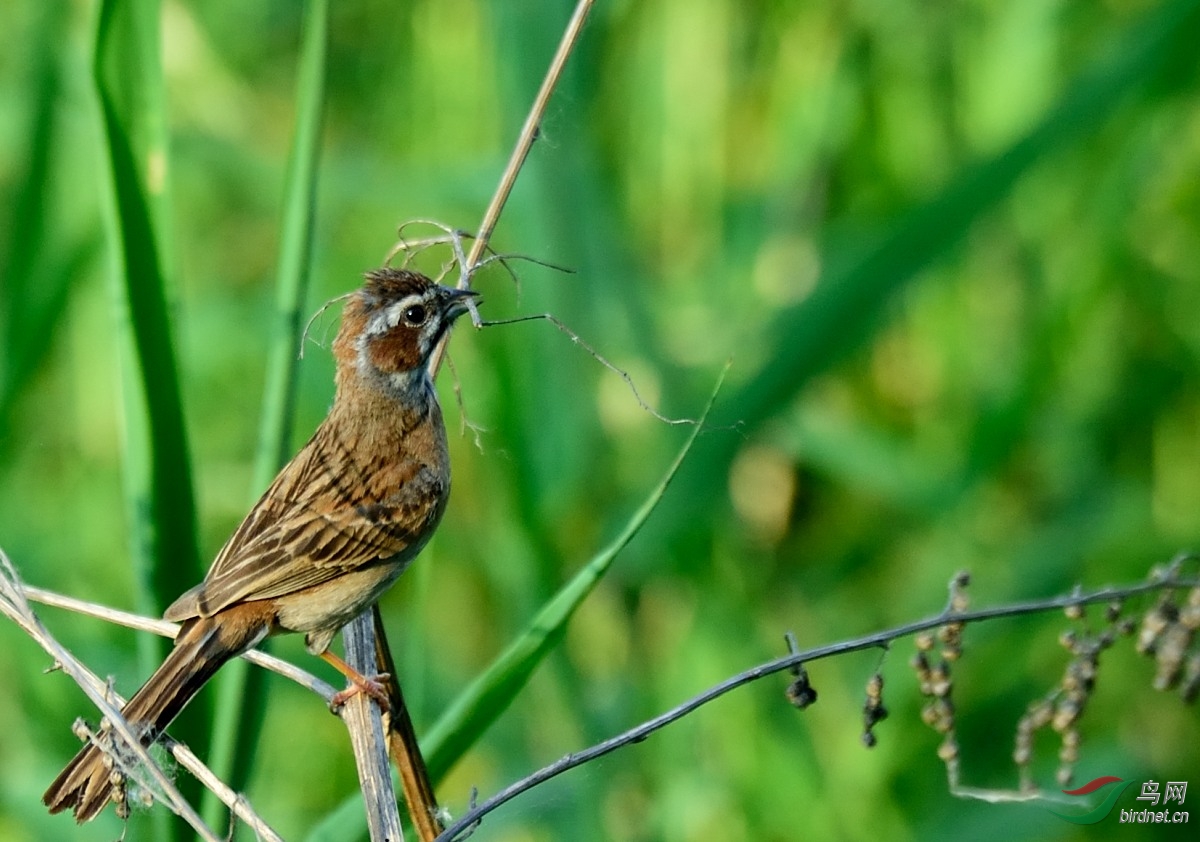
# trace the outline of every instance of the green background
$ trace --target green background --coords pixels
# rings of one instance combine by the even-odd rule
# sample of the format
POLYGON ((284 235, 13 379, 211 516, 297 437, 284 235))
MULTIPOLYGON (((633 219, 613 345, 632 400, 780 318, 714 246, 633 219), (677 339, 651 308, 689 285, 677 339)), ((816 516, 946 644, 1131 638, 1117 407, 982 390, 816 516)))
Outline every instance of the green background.
MULTIPOLYGON (((519 262, 520 291, 496 268, 478 278, 487 318, 550 311, 633 378, 648 401, 670 416, 696 416, 727 358, 733 363, 712 419, 661 506, 568 625, 561 643, 438 788, 452 813, 537 767, 642 721, 738 671, 780 654, 789 628, 804 647, 851 637, 938 612, 953 571, 970 569, 976 606, 1134 580, 1200 538, 1200 20, 1196 2, 622 0, 598 3, 492 244, 575 269, 570 275, 519 262)), ((130 510, 123 484, 123 340, 115 314, 112 191, 93 76, 94 4, 23 2, 0 4, 0 309, 0 543, 30 583, 131 610, 163 603, 132 568, 130 510)), ((643 412, 623 383, 546 322, 457 332, 450 348, 468 420, 484 430, 461 436, 450 370, 440 376, 454 459, 454 496, 437 538, 382 604, 421 733, 524 627, 540 605, 631 518, 688 434, 643 412)), ((159 245, 187 445, 167 483, 194 489, 197 533, 155 580, 194 583, 263 486, 254 475, 285 205, 283 185, 297 112, 301 3, 167 0, 160 14, 166 172, 159 245)), ((501 840, 1126 839, 1115 818, 1078 828, 1033 805, 986 805, 949 796, 934 734, 923 727, 905 640, 883 662, 890 713, 873 752, 859 745, 862 688, 881 658, 872 652, 812 666, 820 703, 801 714, 786 704, 782 676, 742 689, 644 742, 543 786, 490 817, 476 838, 501 840)), ((468 229, 477 225, 570 10, 564 2, 342 0, 331 5, 307 315, 382 261, 402 220, 421 217, 468 229)), ((0 623, 0 838, 113 839, 121 830, 111 811, 85 830, 44 814, 39 793, 78 746, 68 727, 88 706, 31 641, 0 623)), ((975 625, 955 677, 965 784, 1012 788, 1013 729, 1026 704, 1056 687, 1066 659, 1055 638, 1070 622, 1059 615, 975 625)), ((287 839, 301 839, 357 788, 344 730, 315 697, 273 677, 246 794, 287 839)), ((1194 709, 1149 688, 1154 669, 1124 644, 1104 656, 1076 777, 1200 781, 1200 729, 1194 709)), ((42 619, 83 660, 130 692, 147 673, 135 634, 45 608, 42 619)), ((299 372, 289 451, 305 441, 331 400, 333 310, 315 322, 299 372)), ((1039 740, 1036 780, 1053 791, 1056 742, 1039 740)), ((275 650, 332 679, 290 638, 275 650)), ((139 816, 129 839, 161 838, 165 826, 139 816)), ((120 55, 129 73, 157 73, 155 57, 120 55)))

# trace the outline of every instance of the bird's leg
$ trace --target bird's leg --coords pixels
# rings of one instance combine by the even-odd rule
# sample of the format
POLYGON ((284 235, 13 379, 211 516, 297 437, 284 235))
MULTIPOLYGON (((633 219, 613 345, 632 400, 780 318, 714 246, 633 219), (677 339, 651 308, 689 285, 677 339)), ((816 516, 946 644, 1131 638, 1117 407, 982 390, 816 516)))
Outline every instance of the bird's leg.
POLYGON ((360 693, 364 693, 376 701, 385 712, 390 710, 390 702, 386 687, 382 681, 390 677, 386 674, 379 674, 372 677, 364 676, 335 654, 327 650, 319 656, 346 677, 352 685, 334 695, 330 702, 330 710, 337 711, 350 699, 360 693))

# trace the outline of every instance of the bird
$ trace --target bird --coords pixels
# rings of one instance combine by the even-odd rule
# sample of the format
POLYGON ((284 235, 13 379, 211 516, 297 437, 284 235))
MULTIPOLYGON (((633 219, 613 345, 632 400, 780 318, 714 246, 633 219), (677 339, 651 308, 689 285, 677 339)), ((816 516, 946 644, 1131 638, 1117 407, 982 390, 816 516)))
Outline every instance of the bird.
MULTIPOLYGON (((475 292, 443 286, 416 271, 387 267, 365 273, 363 285, 348 295, 332 350, 336 365, 335 396, 329 412, 310 439, 281 471, 219 552, 205 578, 166 609, 165 618, 182 624, 174 645, 164 661, 121 711, 144 746, 152 743, 221 666, 276 633, 304 633, 306 650, 330 662, 352 682, 343 696, 361 690, 379 697, 383 690, 375 680, 362 676, 328 649, 339 629, 376 601, 428 542, 442 518, 450 490, 450 466, 444 422, 428 365, 432 354, 458 317, 472 308, 475 292)), ((100 747, 89 742, 46 790, 42 800, 52 814, 71 809, 80 824, 97 816, 112 799, 126 812, 120 778, 100 747)))

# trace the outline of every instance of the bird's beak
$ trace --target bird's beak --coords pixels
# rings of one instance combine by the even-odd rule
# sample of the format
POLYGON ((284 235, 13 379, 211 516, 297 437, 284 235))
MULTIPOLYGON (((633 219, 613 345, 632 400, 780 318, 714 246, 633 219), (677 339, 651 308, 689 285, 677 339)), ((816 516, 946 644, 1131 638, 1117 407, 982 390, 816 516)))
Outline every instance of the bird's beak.
POLYGON ((469 311, 471 305, 479 302, 479 293, 470 289, 446 288, 445 293, 446 300, 445 317, 449 322, 469 311))

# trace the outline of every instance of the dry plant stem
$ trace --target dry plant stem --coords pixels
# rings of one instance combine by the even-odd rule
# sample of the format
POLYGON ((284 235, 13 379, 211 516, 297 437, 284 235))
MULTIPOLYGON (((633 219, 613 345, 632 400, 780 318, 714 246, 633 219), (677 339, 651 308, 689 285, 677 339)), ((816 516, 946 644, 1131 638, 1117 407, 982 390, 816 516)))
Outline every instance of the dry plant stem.
MULTIPOLYGON (((340 714, 349 731, 367 816, 370 839, 374 842, 402 842, 404 837, 388 765, 387 746, 381 712, 367 693, 359 691, 346 702, 340 714)), ((343 628, 343 641, 347 663, 362 674, 370 676, 375 664, 375 629, 368 609, 343 628)))
MULTIPOLYGON (((381 717, 365 693, 350 699, 343 712, 354 746, 373 840, 403 840, 388 772, 381 717)), ((471 274, 483 254, 521 168, 535 139, 546 107, 594 1, 579 0, 496 191, 488 207, 468 258, 460 261, 459 288, 469 287, 471 274)), ((119 714, 97 693, 93 696, 80 672, 84 671, 47 633, 37 635, 46 647, 113 721, 113 727, 121 734, 172 801, 171 807, 191 823, 203 839, 217 839, 174 789, 141 746, 119 714)), ((353 668, 368 672, 374 657, 374 629, 366 611, 343 629, 347 660, 353 668)), ((398 764, 418 771, 415 787, 428 789, 429 804, 414 808, 413 815, 436 816, 436 807, 415 739, 405 739, 403 732, 396 732, 395 741, 411 762, 398 764)), ((412 728, 396 681, 388 681, 393 707, 404 714, 409 732, 412 728)), ((436 376, 445 350, 445 338, 429 360, 429 371, 436 376)), ((261 838, 276 838, 273 833, 260 833, 261 838)), ((155 632, 172 634, 172 630, 160 628, 155 632)))
POLYGON ((469 286, 470 273, 483 255, 521 168, 537 136, 546 109, 593 4, 593 0, 579 0, 524 124, 518 140, 495 193, 486 211, 463 270, 460 286, 469 286))
MULTIPOLYGON (((407 268, 411 260, 426 249, 438 245, 451 245, 454 256, 458 259, 454 265, 461 265, 461 260, 465 260, 460 243, 462 239, 471 237, 470 233, 459 229, 454 229, 433 219, 415 218, 402 223, 397 230, 398 241, 384 258, 384 266, 390 266, 397 255, 404 253, 405 256, 401 268, 407 268), (418 225, 428 226, 441 230, 442 234, 414 239, 405 238, 405 229, 418 225)), ((438 282, 442 282, 439 277, 438 282)))
POLYGON ((414 827, 421 842, 432 842, 444 829, 432 784, 419 747, 416 733, 398 681, 395 662, 384 632, 381 615, 376 605, 373 614, 375 637, 375 658, 380 670, 388 676, 386 682, 392 705, 388 734, 388 750, 397 768, 403 792, 414 827))
MULTIPOLYGON (((515 147, 481 223, 468 256, 460 264, 459 288, 468 288, 475 268, 488 247, 490 239, 521 169, 536 138, 550 98, 561 76, 566 63, 578 39, 593 4, 593 0, 579 0, 524 124, 515 147)), ((443 338, 431 356, 429 366, 430 374, 437 375, 448 337, 443 338)))
MULTIPOLYGON (((164 620, 151 618, 63 595, 56 592, 32 586, 22 585, 25 597, 35 602, 103 620, 110 623, 175 639, 180 625, 164 620)), ((315 693, 329 703, 337 691, 328 683, 284 660, 257 650, 253 650, 241 656, 251 663, 280 675, 315 693)))
MULTIPOLYGON (((153 759, 113 703, 115 695, 108 686, 76 659, 52 636, 29 606, 26 596, 27 591, 7 556, 0 549, 0 611, 10 618, 55 659, 58 666, 83 690, 121 739, 122 748, 137 759, 136 768, 131 768, 121 760, 126 754, 112 755, 115 765, 188 823, 202 839, 221 842, 222 837, 208 828, 153 759)), ((259 839, 282 840, 249 806, 247 802, 217 779, 186 747, 173 741, 163 740, 177 761, 195 775, 227 805, 232 812, 252 827, 259 839)), ((123 705, 125 701, 116 696, 116 701, 123 705)))
MULTIPOLYGON (((515 147, 474 239, 469 256, 462 257, 459 237, 451 237, 460 271, 458 288, 468 288, 476 264, 486 251, 490 238, 521 168, 535 139, 546 108, 594 1, 580 0, 577 5, 525 122, 515 147)), ((405 789, 412 815, 419 828, 427 816, 436 823, 437 809, 423 759, 416 741, 394 670, 394 665, 389 665, 383 670, 394 677, 386 683, 393 713, 388 740, 396 756, 396 762, 404 780, 405 770, 414 777, 412 781, 405 781, 405 789)), ((365 613, 347 625, 342 633, 348 641, 350 636, 371 634, 369 616, 365 613)), ((447 334, 431 355, 428 366, 431 376, 436 377, 445 353, 447 334)), ((358 670, 361 664, 351 659, 347 648, 347 661, 358 670)), ((437 831, 431 826, 421 832, 424 840, 427 830, 437 831)))
POLYGON ((397 804, 387 764, 390 749, 400 774, 410 812, 422 841, 436 837, 440 827, 427 837, 417 816, 436 816, 437 807, 415 736, 405 740, 402 722, 411 730, 411 724, 382 629, 377 604, 347 624, 342 631, 347 663, 363 675, 384 674, 390 709, 386 734, 379 709, 366 694, 360 693, 349 700, 341 714, 350 732, 355 754, 368 822, 370 837, 373 841, 403 839, 397 804), (411 776, 415 768, 423 778, 428 795, 415 801, 405 777, 406 769, 411 776))
MULTIPOLYGON (((382 725, 377 733, 372 722, 352 721, 343 710, 343 717, 351 731, 366 805, 371 840, 401 837, 376 836, 387 831, 377 818, 384 804, 372 804, 372 799, 388 798, 390 812, 395 812, 396 802, 386 764, 389 752, 397 767, 407 805, 419 838, 424 842, 435 839, 443 829, 437 818, 439 812, 433 789, 398 680, 395 663, 386 639, 377 604, 346 626, 343 632, 347 663, 365 675, 375 671, 382 675, 388 694, 390 710, 385 743, 382 725), (386 781, 367 776, 363 762, 373 766, 380 753, 385 763, 374 774, 382 774, 386 781), (360 742, 362 751, 372 753, 368 759, 360 757, 360 742)), ((373 720, 378 720, 378 710, 364 694, 357 694, 347 705, 366 702, 367 711, 373 720)))
MULTIPOLYGON (((159 741, 172 755, 178 763, 200 781, 203 786, 216 795, 221 802, 230 810, 231 814, 242 821, 254 831, 256 839, 268 842, 283 842, 283 838, 274 831, 253 809, 249 801, 241 794, 233 790, 220 779, 186 746, 168 737, 162 737, 159 741)), ((232 835, 232 831, 226 838, 226 842, 232 835)))
MULTIPOLYGON (((949 612, 855 639, 791 653, 733 676, 654 718, 585 750, 570 754, 516 782, 477 806, 473 806, 438 838, 438 842, 450 842, 462 838, 478 824, 481 818, 522 793, 563 773, 628 745, 643 741, 652 734, 734 689, 801 664, 876 647, 886 648, 897 640, 938 627, 950 620, 968 623, 1061 610, 1069 606, 1102 603, 1170 589, 1200 587, 1200 578, 1169 577, 1118 588, 1107 588, 1089 593, 1077 590, 1067 595, 959 613, 949 612)), ((1028 800, 1028 793, 1013 793, 1009 799, 994 793, 990 796, 993 800, 1028 800)), ((977 797, 978 790, 959 786, 953 792, 958 796, 977 797)))

